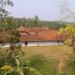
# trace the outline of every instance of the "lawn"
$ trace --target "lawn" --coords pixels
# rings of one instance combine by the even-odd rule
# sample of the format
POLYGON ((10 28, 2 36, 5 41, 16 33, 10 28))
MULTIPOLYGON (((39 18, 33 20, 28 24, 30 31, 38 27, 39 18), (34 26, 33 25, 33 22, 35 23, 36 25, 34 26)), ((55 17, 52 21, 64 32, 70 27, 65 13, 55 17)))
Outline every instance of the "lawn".
POLYGON ((63 56, 64 57, 69 56, 67 55, 71 54, 71 48, 66 46, 33 46, 35 47, 29 46, 24 46, 26 47, 22 47, 22 49, 25 53, 25 57, 28 58, 32 57, 30 56, 38 55, 42 55, 49 59, 50 58, 59 58, 63 56))
POLYGON ((64 46, 40 46, 34 47, 36 46, 32 47, 33 46, 29 47, 31 46, 25 46, 27 47, 22 47, 22 49, 25 53, 25 57, 27 58, 31 58, 33 56, 37 55, 41 55, 47 58, 45 59, 48 59, 48 63, 47 61, 43 66, 44 67, 41 67, 40 71, 45 75, 59 75, 57 74, 56 74, 59 66, 59 70, 60 70, 62 66, 63 68, 63 61, 67 59, 72 52, 72 49, 70 47, 64 46))
MULTIPOLYGON (((43 73, 43 75, 58 75, 57 73, 58 73, 58 70, 60 71, 62 66, 63 66, 63 60, 67 59, 72 52, 72 49, 69 47, 63 45, 62 46, 25 46, 25 47, 22 47, 22 51, 25 52, 25 57, 27 61, 28 59, 32 58, 32 56, 35 57, 36 55, 41 55, 44 56, 46 58, 47 62, 45 62, 45 64, 39 70, 40 72, 43 73)), ((2 51, 3 54, 5 54, 7 52, 3 50, 6 50, 6 49, 0 49, 0 51, 2 51)), ((69 75, 68 73, 67 75, 69 75)), ((8 48, 7 48, 8 49, 8 48)), ((35 63, 34 63, 35 64, 35 63)), ((33 75, 33 74, 32 74, 33 75)))

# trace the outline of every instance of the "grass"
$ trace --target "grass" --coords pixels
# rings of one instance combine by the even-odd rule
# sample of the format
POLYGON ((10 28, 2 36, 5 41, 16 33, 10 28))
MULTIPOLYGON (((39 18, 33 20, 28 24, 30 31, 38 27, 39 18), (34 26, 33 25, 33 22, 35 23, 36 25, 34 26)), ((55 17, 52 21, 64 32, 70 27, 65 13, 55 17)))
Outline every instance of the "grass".
POLYGON ((35 47, 29 46, 25 46, 27 47, 22 47, 22 49, 25 53, 25 56, 27 59, 32 57, 33 56, 37 55, 41 55, 45 57, 47 57, 45 58, 49 60, 42 66, 44 67, 41 67, 41 69, 38 70, 44 74, 42 75, 58 75, 57 72, 59 64, 62 66, 61 61, 62 63, 61 59, 65 59, 64 60, 68 58, 72 51, 73 50, 69 47, 65 46, 35 46, 37 47, 33 46, 35 47))
POLYGON ((27 47, 22 47, 22 49, 25 53, 25 57, 28 58, 32 57, 30 56, 38 55, 42 55, 47 58, 49 59, 54 58, 59 58, 63 56, 65 57, 69 55, 71 52, 71 48, 70 47, 62 46, 35 46, 37 47, 33 46, 35 47, 29 46, 25 46, 27 47))
MULTIPOLYGON (((48 60, 39 70, 42 74, 43 72, 43 75, 58 75, 56 74, 57 72, 59 63, 61 62, 60 59, 67 59, 71 53, 72 51, 73 50, 69 47, 65 46, 33 46, 35 47, 29 46, 24 46, 26 47, 22 47, 23 52, 25 52, 25 58, 27 59, 32 57, 33 56, 37 55, 41 55, 45 57, 46 57, 47 61, 48 60)), ((5 50, 6 49, 4 49, 3 49, 0 51, 5 50)), ((4 53, 5 51, 2 52, 4 53)), ((35 64, 35 63, 34 62, 34 64, 35 64)))

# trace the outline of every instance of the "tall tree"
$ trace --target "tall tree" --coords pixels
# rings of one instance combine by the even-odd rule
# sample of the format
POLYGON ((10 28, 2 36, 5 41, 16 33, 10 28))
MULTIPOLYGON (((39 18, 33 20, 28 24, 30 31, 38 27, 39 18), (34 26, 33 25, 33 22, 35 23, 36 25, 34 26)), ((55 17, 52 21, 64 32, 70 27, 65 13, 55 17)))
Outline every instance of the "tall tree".
POLYGON ((37 15, 34 17, 34 27, 38 27, 39 25, 39 19, 37 15))
POLYGON ((3 31, 4 26, 7 25, 7 21, 6 16, 7 18, 9 13, 6 9, 6 7, 9 6, 13 6, 13 4, 12 0, 0 0, 0 20, 1 24, 0 24, 2 28, 3 31))
POLYGON ((8 12, 5 8, 8 6, 13 6, 13 4, 11 0, 0 0, 0 18, 2 18, 8 16, 8 12))

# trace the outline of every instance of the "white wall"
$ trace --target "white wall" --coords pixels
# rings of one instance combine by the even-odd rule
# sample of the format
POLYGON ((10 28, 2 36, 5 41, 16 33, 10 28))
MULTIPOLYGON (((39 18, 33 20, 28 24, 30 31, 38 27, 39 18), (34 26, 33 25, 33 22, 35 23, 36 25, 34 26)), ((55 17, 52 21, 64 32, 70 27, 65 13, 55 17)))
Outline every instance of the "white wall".
MULTIPOLYGON (((59 42, 60 43, 56 42, 28 42, 27 46, 43 46, 56 45, 63 45, 63 43, 59 42)), ((23 46, 25 46, 25 44, 23 43, 20 44, 23 46)))
MULTIPOLYGON (((27 46, 43 46, 56 45, 63 45, 63 43, 61 42, 57 43, 59 42, 28 42, 27 46)), ((0 44, 0 47, 10 47, 10 44, 7 43, 6 45, 2 46, 0 44)), ((25 46, 25 43, 19 43, 17 43, 22 45, 20 46, 25 46)))

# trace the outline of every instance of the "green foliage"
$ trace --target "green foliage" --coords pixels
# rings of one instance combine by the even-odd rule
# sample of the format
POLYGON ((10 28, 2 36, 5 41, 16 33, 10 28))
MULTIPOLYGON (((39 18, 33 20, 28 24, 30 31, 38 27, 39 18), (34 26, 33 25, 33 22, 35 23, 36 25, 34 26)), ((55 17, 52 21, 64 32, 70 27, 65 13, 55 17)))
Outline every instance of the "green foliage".
POLYGON ((68 25, 70 24, 66 25, 65 27, 59 29, 59 34, 65 37, 64 40, 64 44, 66 44, 68 46, 74 47, 73 41, 75 38, 75 27, 72 25, 68 25))
POLYGON ((15 57, 16 63, 18 65, 14 66, 6 65, 1 68, 0 69, 1 70, 3 71, 0 71, 1 75, 7 75, 11 74, 11 75, 13 74, 18 75, 16 74, 21 75, 25 75, 29 73, 35 75, 42 75, 42 73, 41 73, 35 69, 30 67, 26 67, 20 66, 20 63, 18 59, 16 58, 15 57))
POLYGON ((48 27, 52 29, 60 29, 58 28, 65 26, 63 24, 59 24, 61 23, 57 21, 52 21, 52 23, 51 21, 49 25, 48 23, 48 27))
POLYGON ((59 23, 61 22, 53 21, 43 21, 39 20, 39 19, 36 15, 34 19, 33 18, 31 19, 22 18, 18 18, 8 17, 4 19, 6 20, 0 19, 0 29, 4 29, 2 28, 7 29, 13 29, 17 28, 21 26, 28 27, 45 27, 53 29, 60 29, 58 28, 65 26, 62 24, 59 23))

